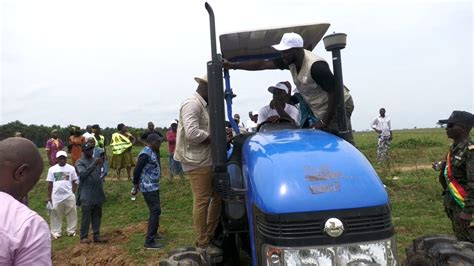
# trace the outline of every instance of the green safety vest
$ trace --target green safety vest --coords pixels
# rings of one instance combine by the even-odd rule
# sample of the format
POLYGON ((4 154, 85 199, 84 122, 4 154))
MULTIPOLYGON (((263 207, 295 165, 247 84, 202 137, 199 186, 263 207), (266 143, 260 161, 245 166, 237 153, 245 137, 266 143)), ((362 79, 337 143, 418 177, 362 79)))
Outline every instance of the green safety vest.
POLYGON ((97 140, 97 139, 94 134, 93 137, 95 141, 95 143, 98 147, 103 148, 104 148, 105 144, 105 137, 103 135, 99 135, 99 140, 97 140))
POLYGON ((112 141, 110 144, 110 145, 112 148, 112 152, 114 155, 118 155, 121 154, 132 146, 132 144, 128 137, 125 136, 119 133, 114 133, 112 136, 112 141))

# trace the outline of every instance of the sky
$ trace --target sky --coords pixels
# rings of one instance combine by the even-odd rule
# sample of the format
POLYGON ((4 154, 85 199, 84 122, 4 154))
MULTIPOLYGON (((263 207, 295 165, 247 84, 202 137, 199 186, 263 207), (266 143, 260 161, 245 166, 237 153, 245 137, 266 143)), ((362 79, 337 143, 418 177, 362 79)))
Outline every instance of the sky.
MULTIPOLYGON (((179 114, 180 103, 194 92, 197 85, 193 78, 206 73, 206 64, 211 58, 208 15, 201 0, 145 1, 141 0, 127 1, 64 1, 25 1, 3 0, 1 2, 0 125, 17 120, 27 124, 66 125, 72 124, 84 127, 89 124, 114 127, 119 123, 145 128, 149 120, 158 126, 167 127, 179 114)), ((472 1, 391 1, 243 0, 235 1, 209 0, 215 12, 217 34, 290 25, 324 22, 332 23, 327 33, 342 32, 348 35, 346 48, 341 51, 344 83, 350 89, 355 103, 352 124, 355 130, 367 130, 381 107, 386 109, 394 129, 435 127, 437 120, 447 118, 453 110, 473 111, 474 102, 473 85, 473 19, 474 7, 472 1)), ((230 72, 232 88, 238 96, 234 100, 234 113, 239 113, 245 122, 249 111, 256 110, 269 103, 271 95, 266 88, 284 80, 292 81, 289 71, 273 70, 252 72, 238 70, 230 72)), ((313 51, 330 62, 331 56, 321 41, 313 51)))

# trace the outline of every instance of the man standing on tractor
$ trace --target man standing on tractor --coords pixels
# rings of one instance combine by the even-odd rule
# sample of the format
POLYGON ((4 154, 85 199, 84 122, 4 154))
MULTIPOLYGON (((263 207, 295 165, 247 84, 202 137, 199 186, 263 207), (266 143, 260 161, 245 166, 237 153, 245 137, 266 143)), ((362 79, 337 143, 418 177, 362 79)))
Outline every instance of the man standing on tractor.
MULTIPOLYGON (((335 115, 336 107, 336 93, 335 78, 331 71, 327 62, 322 58, 305 49, 302 37, 296 33, 285 33, 282 38, 279 44, 271 46, 281 52, 281 57, 271 60, 259 60, 240 62, 230 62, 224 59, 224 68, 229 69, 255 70, 276 69, 285 69, 290 70, 293 80, 306 103, 309 105, 313 113, 319 120, 311 126, 314 128, 321 129, 333 133, 338 133, 338 127, 337 119, 335 115)), ((348 127, 347 140, 353 144, 352 128, 350 119, 354 106, 352 98, 347 88, 344 88, 344 98, 346 113, 347 129, 348 127)))
POLYGON ((446 213, 451 220, 455 235, 459 240, 464 241, 474 242, 474 159, 474 145, 470 137, 470 132, 474 123, 474 115, 464 111, 454 111, 447 120, 439 120, 439 124, 446 124, 446 130, 447 136, 453 140, 453 142, 447 155, 446 161, 441 164, 439 180, 444 189, 444 205, 446 213))
POLYGON ((208 104, 208 84, 207 75, 201 78, 195 78, 198 85, 195 93, 181 104, 180 113, 178 123, 176 146, 174 159, 181 162, 183 169, 190 181, 193 195, 193 219, 194 227, 197 237, 197 246, 206 250, 209 255, 214 256, 220 255, 222 251, 217 247, 211 243, 220 218, 222 200, 213 187, 213 175, 211 151, 211 143, 208 104))

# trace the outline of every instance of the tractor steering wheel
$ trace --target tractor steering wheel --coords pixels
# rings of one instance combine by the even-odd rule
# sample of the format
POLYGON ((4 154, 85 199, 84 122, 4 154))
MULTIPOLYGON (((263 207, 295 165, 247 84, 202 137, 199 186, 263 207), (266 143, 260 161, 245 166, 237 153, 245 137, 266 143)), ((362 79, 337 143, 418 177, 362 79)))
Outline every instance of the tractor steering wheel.
POLYGON ((259 132, 260 132, 260 128, 264 125, 272 123, 278 123, 278 124, 283 122, 288 123, 292 123, 294 122, 287 118, 284 118, 280 117, 276 122, 272 122, 267 120, 268 121, 265 121, 258 125, 256 131, 259 132))

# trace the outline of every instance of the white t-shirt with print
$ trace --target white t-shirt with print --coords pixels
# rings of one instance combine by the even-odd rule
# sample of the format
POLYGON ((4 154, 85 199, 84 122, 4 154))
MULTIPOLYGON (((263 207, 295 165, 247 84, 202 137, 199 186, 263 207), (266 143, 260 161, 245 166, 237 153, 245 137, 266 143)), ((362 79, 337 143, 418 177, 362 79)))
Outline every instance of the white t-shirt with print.
POLYGON ((53 182, 52 201, 53 205, 54 205, 66 199, 74 194, 72 190, 72 182, 78 183, 78 177, 75 169, 72 165, 66 164, 62 167, 58 164, 57 164, 49 168, 47 177, 45 181, 53 182))

